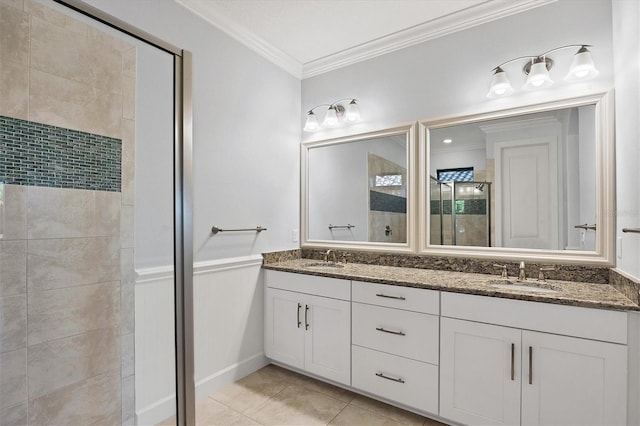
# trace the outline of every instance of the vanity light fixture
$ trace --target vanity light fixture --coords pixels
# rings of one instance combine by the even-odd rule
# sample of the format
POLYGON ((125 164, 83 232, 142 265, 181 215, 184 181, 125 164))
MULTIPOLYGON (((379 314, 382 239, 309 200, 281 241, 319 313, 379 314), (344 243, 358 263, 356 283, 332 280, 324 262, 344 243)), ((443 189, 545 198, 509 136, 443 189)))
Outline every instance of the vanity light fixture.
POLYGON ((554 61, 547 55, 553 52, 565 49, 578 47, 579 49, 574 56, 573 61, 568 72, 564 80, 568 82, 586 81, 595 78, 599 73, 595 66, 588 47, 593 47, 590 45, 568 45, 552 49, 539 55, 527 56, 518 57, 504 62, 493 69, 493 74, 487 98, 494 98, 511 94, 514 90, 510 83, 506 73, 502 67, 510 63, 524 59, 528 59, 522 71, 528 76, 523 89, 528 90, 535 90, 549 87, 554 84, 549 72, 553 67, 554 61))
POLYGON ((307 117, 303 131, 310 132, 319 130, 322 127, 326 127, 330 128, 338 126, 342 120, 351 123, 356 122, 360 120, 360 113, 356 98, 344 98, 333 102, 330 104, 321 104, 311 108, 307 113, 307 117), (328 107, 323 122, 321 127, 319 123, 314 110, 323 106, 328 107), (346 108, 340 102, 348 101, 349 99, 350 101, 346 108))

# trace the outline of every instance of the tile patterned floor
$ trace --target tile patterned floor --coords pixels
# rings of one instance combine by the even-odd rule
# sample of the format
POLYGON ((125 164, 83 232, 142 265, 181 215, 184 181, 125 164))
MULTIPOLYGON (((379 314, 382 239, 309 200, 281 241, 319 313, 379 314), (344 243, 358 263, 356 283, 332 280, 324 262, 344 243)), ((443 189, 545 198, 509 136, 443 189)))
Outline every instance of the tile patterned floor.
MULTIPOLYGON (((273 365, 270 365, 211 395, 196 405, 196 422, 198 426, 213 425, 219 426, 236 425, 261 425, 265 426, 280 425, 303 426, 311 425, 378 426, 404 425, 413 426, 446 426, 441 423, 307 377, 273 365)), ((164 421, 159 426, 175 425, 175 418, 164 421)))

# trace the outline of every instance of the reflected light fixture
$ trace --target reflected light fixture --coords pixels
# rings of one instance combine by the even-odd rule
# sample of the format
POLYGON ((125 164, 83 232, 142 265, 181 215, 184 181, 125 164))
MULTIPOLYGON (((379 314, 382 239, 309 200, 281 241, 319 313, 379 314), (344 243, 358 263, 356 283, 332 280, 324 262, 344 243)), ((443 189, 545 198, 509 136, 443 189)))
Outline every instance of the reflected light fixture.
POLYGON ((452 139, 448 138, 445 139, 444 138, 442 142, 445 144, 449 144, 453 142, 452 139))
POLYGON ((510 95, 514 90, 510 83, 506 73, 503 68, 506 64, 521 60, 528 59, 522 71, 528 76, 526 82, 522 89, 529 90, 534 90, 546 88, 553 85, 553 81, 549 72, 553 68, 554 62, 547 54, 565 49, 578 47, 579 49, 574 56, 573 61, 568 72, 564 80, 570 82, 586 81, 595 78, 599 73, 595 66, 588 47, 593 47, 590 45, 568 45, 552 49, 539 55, 523 56, 506 61, 494 68, 489 91, 486 97, 493 98, 510 95))
POLYGON ((359 108, 357 104, 357 99, 353 98, 344 98, 333 102, 330 104, 320 104, 310 109, 307 113, 306 121, 303 130, 307 132, 311 132, 319 130, 322 127, 331 128, 339 126, 342 120, 350 123, 354 123, 360 120, 360 115, 359 108), (321 127, 314 110, 323 106, 327 108, 322 124, 321 127), (349 100, 350 101, 346 108, 340 103, 349 100))

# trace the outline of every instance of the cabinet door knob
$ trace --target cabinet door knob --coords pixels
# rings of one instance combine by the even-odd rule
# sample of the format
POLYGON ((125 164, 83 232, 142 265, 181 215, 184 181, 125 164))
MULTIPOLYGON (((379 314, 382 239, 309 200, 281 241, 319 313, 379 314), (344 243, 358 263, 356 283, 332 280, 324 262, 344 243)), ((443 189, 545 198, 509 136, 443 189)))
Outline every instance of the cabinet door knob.
POLYGON ((404 332, 400 331, 387 330, 387 329, 381 327, 377 327, 376 330, 382 332, 396 335, 405 336, 406 334, 404 332))

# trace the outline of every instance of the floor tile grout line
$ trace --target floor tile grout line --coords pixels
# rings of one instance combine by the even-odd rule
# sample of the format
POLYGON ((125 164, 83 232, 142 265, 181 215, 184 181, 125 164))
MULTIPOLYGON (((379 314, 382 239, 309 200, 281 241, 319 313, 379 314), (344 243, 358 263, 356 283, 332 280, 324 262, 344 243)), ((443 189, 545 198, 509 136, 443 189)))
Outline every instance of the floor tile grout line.
POLYGON ((344 407, 328 422, 326 424, 327 426, 329 425, 350 405, 350 403, 346 403, 344 407))

